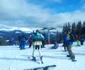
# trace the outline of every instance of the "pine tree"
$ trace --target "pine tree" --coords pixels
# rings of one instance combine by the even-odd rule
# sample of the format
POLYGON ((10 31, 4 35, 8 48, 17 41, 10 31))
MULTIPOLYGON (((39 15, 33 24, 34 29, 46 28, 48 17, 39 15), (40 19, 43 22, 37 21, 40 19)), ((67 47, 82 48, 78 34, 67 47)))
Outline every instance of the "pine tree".
POLYGON ((81 32, 82 25, 81 21, 79 21, 77 25, 76 34, 80 35, 80 30, 81 32))
POLYGON ((72 30, 71 28, 73 34, 75 35, 76 33, 76 24, 77 23, 73 22, 72 26, 72 30))

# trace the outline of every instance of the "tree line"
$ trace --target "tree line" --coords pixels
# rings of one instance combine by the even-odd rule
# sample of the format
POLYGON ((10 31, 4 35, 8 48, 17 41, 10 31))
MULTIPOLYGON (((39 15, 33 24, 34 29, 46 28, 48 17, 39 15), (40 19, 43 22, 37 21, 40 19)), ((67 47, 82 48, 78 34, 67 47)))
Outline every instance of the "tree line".
MULTIPOLYGON (((63 33, 69 31, 71 31, 72 34, 74 34, 74 36, 77 35, 80 37, 82 36, 85 40, 85 20, 84 22, 78 21, 77 23, 75 22, 72 23, 68 22, 63 25, 62 32, 59 32, 57 29, 56 34, 55 36, 49 36, 51 37, 50 40, 50 41, 52 44, 56 41, 59 43, 64 42, 62 41, 63 39, 63 33)), ((7 45, 6 40, 5 39, 1 39, 0 37, 0 45, 7 45)), ((47 38, 45 42, 47 45, 47 40, 48 42, 47 38)))
POLYGON ((71 31, 72 33, 72 34, 76 35, 76 33, 79 37, 85 34, 84 30, 85 28, 85 20, 84 22, 78 21, 78 23, 73 22, 72 24, 69 22, 64 25, 63 28, 62 32, 64 32, 71 31))

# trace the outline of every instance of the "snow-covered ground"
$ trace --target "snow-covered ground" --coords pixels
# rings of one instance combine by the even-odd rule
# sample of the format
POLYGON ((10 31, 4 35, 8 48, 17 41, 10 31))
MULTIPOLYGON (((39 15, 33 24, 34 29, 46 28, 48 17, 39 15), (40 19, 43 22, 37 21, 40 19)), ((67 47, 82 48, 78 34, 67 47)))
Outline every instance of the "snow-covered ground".
MULTIPOLYGON (((63 44, 59 44, 59 48, 57 49, 51 49, 49 48, 53 45, 45 45, 46 48, 43 48, 42 51, 44 64, 40 64, 33 62, 27 59, 29 58, 26 57, 31 57, 32 52, 32 48, 28 48, 28 47, 27 45, 25 50, 19 50, 18 46, 0 46, 0 70, 21 70, 28 69, 36 67, 38 67, 42 66, 55 64, 56 66, 57 67, 51 70, 85 70, 85 42, 83 46, 77 47, 75 42, 72 49, 75 54, 75 55, 77 62, 73 62, 70 60, 71 59, 65 56, 69 53, 68 52, 64 52, 62 45, 63 44)), ((38 54, 37 50, 36 53, 35 53, 38 60, 39 60, 38 54)))

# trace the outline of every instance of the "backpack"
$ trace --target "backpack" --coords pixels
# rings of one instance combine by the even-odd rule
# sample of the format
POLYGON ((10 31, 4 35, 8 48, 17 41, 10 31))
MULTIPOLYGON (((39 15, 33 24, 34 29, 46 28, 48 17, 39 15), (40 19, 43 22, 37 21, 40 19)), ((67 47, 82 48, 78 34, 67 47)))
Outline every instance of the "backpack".
POLYGON ((32 40, 35 41, 42 41, 43 39, 41 35, 39 34, 37 34, 33 36, 32 40))
POLYGON ((75 38, 73 34, 70 34, 70 41, 73 42, 75 41, 75 38))

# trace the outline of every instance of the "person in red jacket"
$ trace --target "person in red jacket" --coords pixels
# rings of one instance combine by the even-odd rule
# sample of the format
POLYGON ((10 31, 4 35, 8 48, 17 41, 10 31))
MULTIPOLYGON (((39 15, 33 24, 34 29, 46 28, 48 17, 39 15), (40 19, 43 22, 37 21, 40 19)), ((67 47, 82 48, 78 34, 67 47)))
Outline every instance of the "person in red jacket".
POLYGON ((32 41, 31 34, 28 39, 29 44, 29 48, 31 48, 32 44, 32 41))
POLYGON ((77 46, 80 46, 79 36, 78 35, 74 36, 76 37, 77 46))

